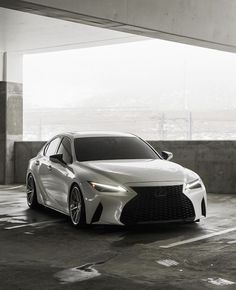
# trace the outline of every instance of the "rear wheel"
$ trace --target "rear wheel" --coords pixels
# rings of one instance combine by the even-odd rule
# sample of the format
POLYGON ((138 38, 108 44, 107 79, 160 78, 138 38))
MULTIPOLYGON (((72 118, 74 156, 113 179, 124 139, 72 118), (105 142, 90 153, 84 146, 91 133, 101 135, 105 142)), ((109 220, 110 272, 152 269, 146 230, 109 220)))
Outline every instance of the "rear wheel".
POLYGON ((33 208, 37 208, 39 205, 38 201, 37 200, 37 196, 35 184, 33 176, 31 174, 28 176, 27 183, 27 203, 29 207, 33 209, 33 208))
POLYGON ((86 225, 85 216, 85 209, 84 204, 83 197, 78 186, 76 185, 75 184, 71 190, 69 201, 69 207, 70 217, 72 224, 76 227, 82 227, 82 226, 86 225))

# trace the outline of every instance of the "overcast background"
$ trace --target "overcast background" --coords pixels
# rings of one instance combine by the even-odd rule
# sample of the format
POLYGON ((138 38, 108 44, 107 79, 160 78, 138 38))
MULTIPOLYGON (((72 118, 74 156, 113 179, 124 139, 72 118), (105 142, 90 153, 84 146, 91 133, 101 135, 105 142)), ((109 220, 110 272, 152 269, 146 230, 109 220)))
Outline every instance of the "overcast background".
POLYGON ((136 42, 49 53, 26 55, 24 61, 24 140, 44 140, 61 131, 82 130, 110 130, 131 131, 147 139, 234 139, 236 135, 235 117, 236 99, 236 84, 235 80, 236 70, 236 58, 235 54, 155 39, 136 42))

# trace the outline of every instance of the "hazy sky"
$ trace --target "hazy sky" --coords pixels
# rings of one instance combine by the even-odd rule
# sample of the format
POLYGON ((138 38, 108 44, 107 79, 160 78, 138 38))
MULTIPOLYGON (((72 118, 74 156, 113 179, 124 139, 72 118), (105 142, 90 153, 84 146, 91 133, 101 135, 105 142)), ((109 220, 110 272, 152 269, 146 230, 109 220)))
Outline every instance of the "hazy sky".
POLYGON ((132 43, 95 47, 50 53, 26 55, 24 59, 24 108, 35 107, 81 107, 85 106, 134 107, 148 107, 160 110, 220 110, 236 108, 236 54, 202 48, 155 39, 151 39, 132 43))

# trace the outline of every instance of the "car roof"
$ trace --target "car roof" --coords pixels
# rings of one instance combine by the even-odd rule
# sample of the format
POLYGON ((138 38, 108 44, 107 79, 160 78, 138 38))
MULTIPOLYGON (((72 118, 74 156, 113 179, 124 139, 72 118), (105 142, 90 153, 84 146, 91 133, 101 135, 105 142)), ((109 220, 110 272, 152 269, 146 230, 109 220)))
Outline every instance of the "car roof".
POLYGON ((119 132, 111 131, 82 131, 78 132, 67 132, 59 135, 61 135, 68 136, 74 138, 94 137, 136 137, 136 136, 130 133, 119 132))

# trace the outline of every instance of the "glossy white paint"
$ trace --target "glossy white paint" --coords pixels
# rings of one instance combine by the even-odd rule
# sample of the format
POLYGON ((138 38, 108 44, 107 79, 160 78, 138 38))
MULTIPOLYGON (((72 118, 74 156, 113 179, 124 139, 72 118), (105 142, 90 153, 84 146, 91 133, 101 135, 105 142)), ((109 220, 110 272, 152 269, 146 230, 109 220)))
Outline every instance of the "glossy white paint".
POLYGON ((100 218, 96 223, 103 224, 121 224, 120 218, 124 205, 138 194, 130 186, 160 186, 183 185, 183 192, 192 202, 195 212, 195 220, 203 218, 201 208, 201 201, 204 198, 206 204, 206 190, 199 176, 194 172, 175 163, 161 159, 148 159, 116 160, 94 161, 80 162, 76 161, 75 153, 73 144, 74 139, 79 137, 112 136, 129 136, 134 138, 138 138, 133 135, 125 133, 109 132, 82 132, 78 133, 68 133, 57 136, 61 137, 66 136, 71 140, 72 148, 73 162, 66 165, 52 162, 43 153, 47 143, 42 149, 35 158, 31 159, 29 163, 27 174, 32 174, 36 185, 38 202, 46 206, 69 215, 68 200, 71 188, 75 182, 79 187, 84 199, 86 215, 86 222, 91 223, 94 213, 101 202, 103 209, 100 218), (121 186, 127 191, 117 192, 100 192, 94 188, 88 181, 115 186, 121 186), (197 179, 199 179, 202 187, 197 189, 186 189, 185 184, 197 179))

